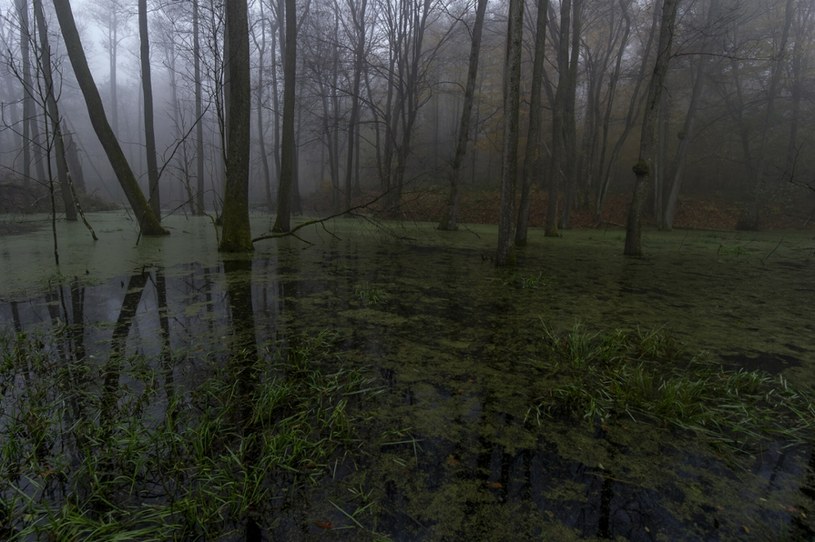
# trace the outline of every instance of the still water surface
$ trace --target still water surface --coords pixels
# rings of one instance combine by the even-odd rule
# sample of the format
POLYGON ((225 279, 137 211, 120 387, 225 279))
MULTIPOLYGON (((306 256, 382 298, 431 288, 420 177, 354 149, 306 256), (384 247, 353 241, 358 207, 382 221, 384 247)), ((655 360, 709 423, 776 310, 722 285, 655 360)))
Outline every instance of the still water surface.
MULTIPOLYGON (((151 396, 136 412, 150 428, 163 422, 174 399, 192 404, 196 391, 211 382, 239 378, 228 367, 238 348, 263 364, 272 350, 289 348, 313 337, 328 337, 337 356, 320 361, 328 370, 358 369, 377 393, 361 401, 349 396, 348 408, 354 410, 354 445, 334 451, 321 477, 266 481, 270 487, 283 488, 266 509, 242 511, 224 525, 253 516, 267 539, 430 540, 524 540, 621 537, 633 540, 806 540, 814 534, 813 462, 810 447, 771 442, 736 459, 674 431, 621 419, 600 430, 593 421, 560 419, 530 420, 539 344, 545 329, 563 332, 578 324, 592 330, 662 329, 694 351, 706 350, 727 365, 761 369, 806 387, 815 382, 815 285, 815 239, 800 233, 747 236, 706 232, 653 233, 647 241, 648 259, 633 260, 620 257, 622 233, 614 231, 567 232, 565 239, 545 239, 534 232, 515 269, 497 270, 491 261, 494 234, 489 227, 442 234, 423 224, 374 226, 346 220, 303 231, 302 237, 262 242, 253 258, 226 262, 219 258, 208 222, 173 218, 171 238, 135 240, 132 229, 103 214, 100 245, 92 246, 79 229, 62 241, 62 275, 54 275, 47 233, 0 238, 3 284, 0 323, 6 334, 18 331, 49 337, 53 356, 67 356, 84 367, 82 386, 120 405, 138 402, 149 388, 151 396)), ((142 498, 154 502, 171 499, 173 488, 136 483, 123 508, 142 498)), ((81 456, 66 437, 53 439, 51 455, 81 456)), ((224 527, 225 538, 251 537, 252 529, 224 527)), ((38 497, 58 504, 68 496, 56 491, 38 497)), ((267 219, 255 216, 255 230, 262 231, 267 219)), ((84 416, 105 414, 103 399, 99 410, 86 410, 84 416)), ((10 412, 11 391, 2 405, 10 412)))

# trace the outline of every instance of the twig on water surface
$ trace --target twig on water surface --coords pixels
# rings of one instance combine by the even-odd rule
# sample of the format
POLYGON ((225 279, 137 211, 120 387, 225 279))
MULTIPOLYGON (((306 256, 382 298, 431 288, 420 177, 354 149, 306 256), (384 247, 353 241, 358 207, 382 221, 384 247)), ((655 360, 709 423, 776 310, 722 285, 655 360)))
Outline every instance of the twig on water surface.
POLYGON ((765 265, 767 260, 775 253, 782 243, 783 242, 783 238, 781 238, 776 245, 762 260, 762 264, 765 265))

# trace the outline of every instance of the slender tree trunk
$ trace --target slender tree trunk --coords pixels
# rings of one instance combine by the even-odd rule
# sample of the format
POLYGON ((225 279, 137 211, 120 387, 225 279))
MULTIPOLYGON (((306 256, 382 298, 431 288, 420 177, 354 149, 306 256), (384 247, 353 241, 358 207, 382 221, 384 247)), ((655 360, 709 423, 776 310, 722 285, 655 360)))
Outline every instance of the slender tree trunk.
POLYGON ((277 215, 272 230, 276 232, 289 232, 291 227, 292 186, 294 182, 295 170, 295 97, 296 73, 296 35, 297 31, 296 6, 296 0, 285 0, 285 41, 284 64, 284 83, 281 158, 281 166, 278 190, 277 215))
POLYGON ((365 50, 365 39, 366 35, 365 20, 367 9, 367 0, 360 0, 359 10, 354 10, 351 1, 348 5, 351 9, 356 40, 354 48, 354 69, 351 100, 351 110, 348 125, 348 143, 345 176, 345 203, 347 209, 351 207, 353 192, 353 185, 354 159, 357 141, 357 127, 359 120, 361 83, 365 50))
MULTIPOLYGON (((635 125, 641 108, 643 96, 640 91, 643 83, 647 80, 646 75, 654 39, 658 26, 660 10, 654 9, 652 22, 645 48, 643 52, 640 67, 630 99, 622 132, 615 142, 608 160, 605 165, 605 171, 603 176, 602 185, 597 197, 596 211, 599 218, 606 195, 613 179, 613 170, 618 161, 623 148, 627 139, 635 125)), ((632 25, 629 12, 625 11, 624 15, 628 29, 632 25)), ((621 55, 618 60, 622 59, 621 55)))
POLYGON ((699 102, 704 91, 706 75, 707 56, 698 58, 695 77, 690 100, 680 136, 680 140, 671 169, 672 180, 663 215, 662 228, 668 230, 672 229, 678 201, 679 194, 684 175, 684 170, 687 159, 688 150, 693 137, 697 110, 699 102))
POLYGON ((204 179, 205 172, 204 165, 204 150, 202 92, 201 65, 201 55, 199 23, 200 16, 199 7, 199 0, 193 0, 193 38, 195 111, 196 133, 196 175, 197 185, 195 205, 195 214, 203 216, 205 209, 204 194, 205 190, 204 179))
POLYGON ((506 70, 504 76, 504 135, 501 186, 500 217, 496 258, 496 265, 502 266, 512 264, 514 259, 512 253, 512 230, 514 219, 515 197, 515 188, 518 166, 518 144, 521 64, 522 49, 523 13, 524 9, 523 0, 510 0, 506 55, 506 70))
POLYGON ((63 131, 63 135, 65 146, 66 158, 70 175, 71 182, 76 189, 82 194, 86 189, 85 185, 83 172, 76 143, 70 132, 63 131))
POLYGON ((571 22, 572 0, 561 0, 560 9, 560 18, 558 39, 557 64, 559 74, 552 115, 552 155, 550 163, 549 188, 548 192, 545 231, 547 237, 559 237, 558 220, 558 215, 560 191, 561 186, 565 186, 568 181, 566 170, 569 166, 570 158, 568 148, 567 120, 569 92, 569 51, 571 30, 571 22))
POLYGON ((271 211, 273 208, 273 199, 271 187, 271 173, 265 139, 265 125, 263 112, 264 102, 264 91, 266 84, 264 78, 265 73, 266 41, 266 18, 264 12, 263 2, 259 2, 260 14, 260 40, 255 39, 255 44, 258 51, 258 85, 256 93, 257 124, 258 130, 258 144, 263 174, 263 182, 265 191, 267 208, 271 211))
POLYGON ((248 179, 249 175, 251 95, 249 65, 250 58, 247 0, 231 0, 226 7, 226 20, 224 44, 224 58, 226 62, 226 85, 228 85, 228 100, 226 104, 227 132, 226 173, 224 199, 222 216, 223 230, 219 250, 223 252, 245 252, 253 250, 248 208, 248 179))
POLYGON ((53 3, 59 21, 66 49, 88 109, 90 120, 136 217, 143 235, 164 235, 169 233, 162 228, 158 218, 150 207, 140 188, 131 168, 107 119, 102 102, 87 62, 69 2, 66 0, 53 3))
POLYGON ((60 114, 56 98, 52 72, 50 46, 48 39, 47 26, 42 7, 41 0, 33 0, 34 12, 37 23, 40 46, 40 59, 43 78, 45 85, 45 97, 47 116, 53 128, 57 171, 61 194, 67 221, 77 221, 76 207, 72 195, 70 174, 66 157, 66 148, 63 138, 60 114))
POLYGON ((529 112, 529 121, 525 154, 522 172, 522 183, 517 226, 515 236, 515 244, 520 247, 527 243, 527 235, 530 203, 529 198, 530 189, 535 176, 542 170, 542 128, 543 118, 542 95, 543 72, 545 56, 546 30, 549 0, 538 0, 535 44, 529 112))
POLYGON ((656 142, 656 121, 663 87, 670 61, 674 29, 678 4, 678 0, 663 0, 658 45, 657 56, 650 82, 643 120, 638 161, 633 168, 636 178, 627 221, 624 254, 628 256, 642 256, 641 235, 641 213, 650 188, 656 142))
POLYGON ((147 169, 148 173, 149 199, 150 206, 159 220, 161 215, 161 203, 155 140, 153 108, 153 98, 151 77, 150 54, 147 12, 147 0, 138 0, 138 14, 140 46, 141 73, 144 107, 144 125, 147 169))
POLYGON ((114 1, 111 5, 108 33, 109 51, 109 66, 110 78, 109 85, 111 100, 111 123, 114 134, 118 135, 119 128, 118 121, 118 90, 117 75, 118 53, 118 1, 114 1))
POLYGON ((570 56, 567 73, 567 91, 564 103, 565 109, 564 120, 564 127, 566 158, 564 165, 565 199, 563 207, 561 227, 568 228, 571 208, 575 200, 577 188, 576 167, 578 159, 577 154, 576 103, 577 78, 582 30, 582 12, 583 0, 572 0, 572 6, 570 56))
POLYGON ((459 126, 457 143, 449 173, 450 190, 446 212, 438 226, 440 230, 454 231, 458 228, 458 214, 460 198, 460 182, 461 170, 470 136, 475 89, 477 77, 483 27, 488 0, 478 0, 475 20, 472 30, 472 37, 464 99, 459 126))
POLYGON ((17 6, 20 28, 20 50, 23 78, 23 121, 22 130, 23 164, 22 172, 25 183, 31 181, 31 139, 30 126, 33 115, 33 99, 30 94, 31 90, 31 78, 29 33, 28 16, 28 10, 26 0, 17 0, 17 6))
POLYGON ((17 0, 17 7, 20 29, 20 62, 22 66, 23 104, 23 114, 22 135, 23 157, 22 173, 24 181, 28 182, 32 179, 31 175, 32 153, 32 132, 31 128, 34 121, 34 108, 30 53, 30 29, 27 0, 17 0))
MULTIPOLYGON (((271 35, 270 54, 273 63, 271 71, 271 90, 272 94, 273 126, 272 160, 279 189, 281 166, 281 151, 280 147, 281 133, 281 114, 278 70, 276 65, 277 51, 277 45, 278 33, 273 31, 271 35)), ((282 28, 283 23, 280 20, 277 24, 282 28)), ((279 12, 277 16, 283 16, 279 12)))

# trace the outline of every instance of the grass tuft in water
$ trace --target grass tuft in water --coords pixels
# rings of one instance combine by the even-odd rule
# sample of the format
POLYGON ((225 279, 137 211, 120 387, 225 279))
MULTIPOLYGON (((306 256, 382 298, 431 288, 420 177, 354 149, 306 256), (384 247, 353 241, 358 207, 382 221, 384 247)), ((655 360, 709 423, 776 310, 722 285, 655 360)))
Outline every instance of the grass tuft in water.
POLYGON ((560 334, 544 326, 542 336, 543 354, 536 364, 546 372, 541 384, 544 390, 535 400, 527 415, 541 421, 544 417, 561 416, 580 418, 602 426, 622 417, 661 427, 684 431, 737 450, 746 450, 770 441, 792 444, 809 442, 815 430, 815 395, 810 391, 794 389, 784 377, 760 371, 728 368, 703 353, 691 354, 662 330, 616 329, 604 332, 588 330, 578 323, 569 332, 560 334))
POLYGON ((355 287, 354 293, 356 298, 358 299, 363 306, 377 305, 383 302, 387 299, 387 294, 384 289, 373 285, 367 282, 363 282, 355 287))
POLYGON ((377 392, 361 370, 345 368, 336 348, 337 335, 329 332, 266 345, 258 359, 237 359, 237 364, 253 367, 251 372, 215 356, 210 361, 204 382, 194 390, 160 394, 154 382, 159 371, 138 357, 129 357, 116 364, 122 372, 114 391, 76 378, 92 369, 90 360, 64 360, 56 349, 33 336, 0 337, 0 474, 7 483, 0 489, 0 532, 6 540, 28 540, 55 535, 58 540, 136 540, 219 539, 241 529, 241 522, 251 517, 268 528, 289 496, 329 473, 333 457, 359 445, 354 432, 360 417, 351 404, 377 392))

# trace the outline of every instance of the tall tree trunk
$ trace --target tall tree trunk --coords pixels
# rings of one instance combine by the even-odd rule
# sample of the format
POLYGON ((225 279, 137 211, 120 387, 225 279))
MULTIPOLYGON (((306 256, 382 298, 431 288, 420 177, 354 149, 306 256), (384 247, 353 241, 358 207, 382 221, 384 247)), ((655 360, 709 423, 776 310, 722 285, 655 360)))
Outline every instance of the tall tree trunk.
POLYGON ((260 40, 254 37, 255 45, 258 51, 258 85, 256 93, 257 122, 258 136, 258 144, 263 174, 263 183, 265 191, 267 209, 268 208, 270 212, 273 208, 273 197, 271 187, 271 174, 265 138, 265 126, 263 110, 264 102, 264 91, 266 84, 264 80, 265 68, 266 46, 266 18, 264 12, 264 6, 263 2, 259 2, 260 14, 260 40))
POLYGON ((288 232, 291 228, 292 188, 295 172, 295 99, 296 71, 296 35, 297 31, 296 6, 296 0, 285 0, 285 40, 284 63, 284 85, 280 176, 278 189, 277 216, 272 230, 276 232, 288 232))
POLYGON ((204 194, 205 190, 204 179, 204 157, 203 124, 202 91, 201 66, 201 52, 199 32, 199 23, 200 15, 199 0, 193 0, 193 38, 195 111, 196 133, 196 173, 197 185, 195 205, 195 213, 200 216, 204 214, 205 210, 204 194))
POLYGON ((650 81, 643 121, 639 151, 639 158, 633 169, 636 179, 627 220, 624 254, 628 256, 642 256, 641 235, 641 213, 650 188, 650 179, 653 167, 656 142, 656 121, 664 82, 669 65, 677 10, 679 0, 663 0, 656 61, 650 81))
POLYGON ((31 171, 32 155, 31 151, 32 141, 31 127, 34 115, 34 105, 32 93, 30 51, 30 33, 27 0, 17 0, 17 7, 20 30, 20 61, 22 65, 23 107, 22 141, 23 153, 22 175, 25 182, 29 182, 31 178, 31 171))
MULTIPOLYGON (((280 105, 280 98, 277 62, 277 53, 278 33, 273 31, 271 35, 270 56, 272 58, 271 77, 271 83, 273 123, 272 162, 277 180, 279 191, 281 164, 280 147, 281 135, 282 113, 280 105)), ((277 23, 278 29, 283 28, 283 22, 279 19, 277 23)), ((283 16, 283 13, 278 13, 279 18, 283 16)))
POLYGON ((561 0, 560 11, 559 33, 557 37, 557 55, 558 79, 552 115, 552 152, 550 167, 545 233, 547 237, 559 237, 558 221, 558 215, 560 191, 561 186, 565 186, 568 181, 566 170, 569 166, 570 159, 568 148, 567 120, 569 92, 569 50, 570 44, 572 0, 561 0))
POLYGON ((222 217, 223 230, 219 250, 223 252, 245 252, 253 250, 248 208, 248 188, 250 145, 250 127, 251 95, 249 65, 250 60, 247 0, 231 0, 226 7, 226 20, 224 44, 224 58, 226 65, 226 84, 228 88, 226 107, 227 130, 226 137, 226 172, 224 198, 222 217))
MULTIPOLYGON (((599 218, 605 198, 612 181, 614 168, 618 161, 623 148, 627 139, 635 125, 641 108, 643 96, 640 91, 643 84, 647 79, 646 75, 654 39, 657 32, 660 10, 655 7, 651 26, 643 53, 639 71, 635 79, 635 85, 631 94, 622 132, 617 139, 613 147, 609 158, 605 163, 601 186, 598 192, 595 210, 599 218)), ((626 23, 626 35, 629 35, 632 24, 630 13, 626 10, 624 16, 626 23)), ((623 55, 621 50, 621 54, 618 58, 618 67, 623 55)), ((607 108, 607 122, 610 117, 610 110, 607 108)), ((603 129, 608 133, 608 126, 603 129)), ((618 78, 615 76, 615 87, 618 78)), ((611 100, 612 94, 608 94, 611 100)))
POLYGON ((54 87, 51 62, 50 44, 48 40, 47 26, 42 6, 41 0, 33 0, 33 7, 38 29, 37 33, 39 37, 41 69, 45 86, 45 97, 47 116, 53 128, 57 171, 65 213, 67 221, 77 221, 77 216, 76 206, 72 196, 70 174, 66 157, 66 150, 61 127, 61 120, 54 87))
POLYGON ((576 166, 578 158, 577 153, 576 106, 577 79, 582 33, 582 12, 583 0, 572 0, 572 5, 570 57, 567 74, 567 91, 564 103, 565 108, 563 121, 564 127, 566 159, 564 164, 565 198, 563 207, 561 227, 568 228, 571 207, 574 203, 577 189, 576 166))
POLYGON ((472 35, 467 77, 456 146, 449 173, 450 191, 446 211, 438 227, 441 230, 453 231, 459 227, 457 222, 460 198, 460 181, 461 169, 470 137, 470 129, 478 68, 484 19, 488 0, 478 0, 475 20, 472 30, 472 35))
POLYGON ((503 266, 513 263, 512 246, 512 230, 514 219, 515 197, 515 188, 518 166, 518 145, 521 65, 522 48, 523 14, 524 9, 523 0, 510 0, 506 55, 506 70, 504 76, 504 118, 503 155, 501 183, 500 217, 496 258, 496 265, 503 266))
POLYGON ((136 217, 143 235, 164 235, 170 233, 162 228, 158 218, 150 207, 140 188, 131 168, 107 119, 102 102, 86 59, 69 1, 54 1, 54 6, 60 25, 69 58, 87 106, 91 122, 136 217))
POLYGON ((359 120, 361 83, 365 51, 365 40, 366 34, 365 19, 367 11, 367 0, 360 0, 359 9, 355 9, 352 1, 348 2, 352 16, 355 35, 354 52, 354 68, 351 101, 351 110, 348 125, 348 140, 345 179, 345 203, 347 209, 351 207, 354 189, 353 184, 354 162, 357 140, 357 127, 359 120))
POLYGON ((161 203, 157 161, 156 156, 156 146, 154 129, 153 100, 151 77, 150 54, 147 13, 147 0, 138 0, 138 16, 140 43, 141 74, 144 106, 144 122, 146 157, 148 175, 149 201, 151 207, 159 221, 161 214, 161 203))
MULTIPOLYGON (((699 102, 704 91, 706 76, 707 56, 703 55, 697 60, 695 77, 690 100, 683 124, 682 130, 679 136, 680 140, 671 168, 671 180, 669 193, 665 205, 661 227, 667 230, 672 229, 678 201, 679 194, 684 175, 684 170, 687 160, 688 150, 693 137, 697 110, 699 102)), ((711 4, 715 4, 717 0, 712 0, 711 4)))
POLYGON ((109 13, 108 32, 109 58, 109 88, 111 100, 111 121, 113 133, 118 135, 119 128, 118 121, 118 88, 117 75, 118 53, 118 23, 118 11, 119 9, 118 0, 114 0, 109 13))
POLYGON ((542 128, 543 118, 542 95, 543 72, 545 56, 546 30, 549 0, 538 0, 536 30, 529 112, 529 121, 525 154, 522 172, 522 183, 518 217, 515 236, 515 244, 521 246, 526 245, 529 216, 529 194, 533 179, 538 172, 542 171, 542 128))

